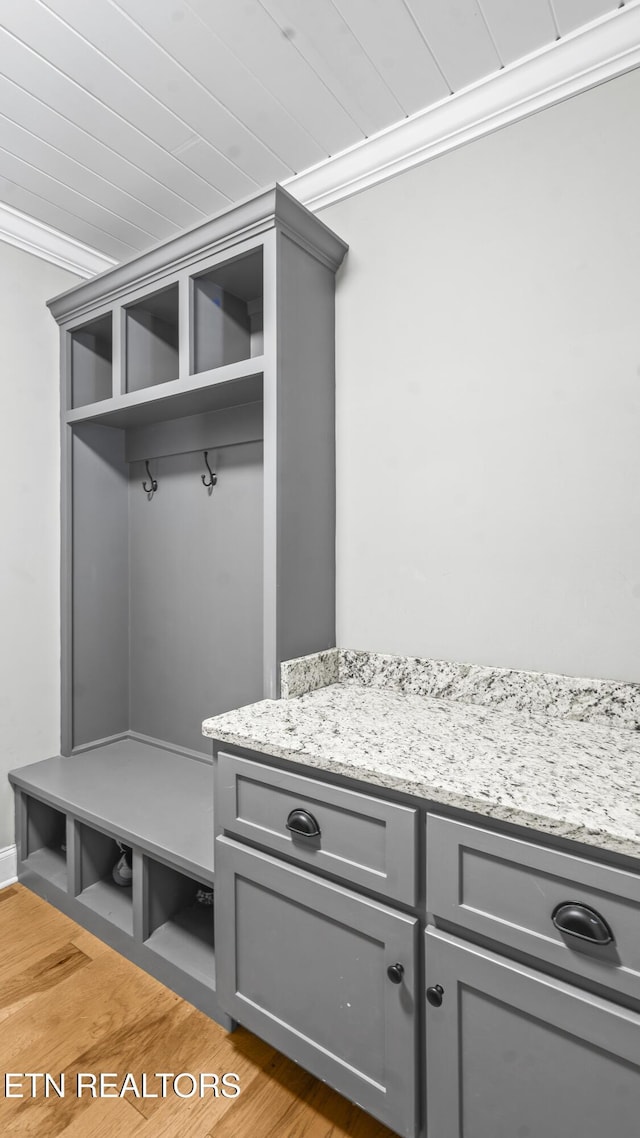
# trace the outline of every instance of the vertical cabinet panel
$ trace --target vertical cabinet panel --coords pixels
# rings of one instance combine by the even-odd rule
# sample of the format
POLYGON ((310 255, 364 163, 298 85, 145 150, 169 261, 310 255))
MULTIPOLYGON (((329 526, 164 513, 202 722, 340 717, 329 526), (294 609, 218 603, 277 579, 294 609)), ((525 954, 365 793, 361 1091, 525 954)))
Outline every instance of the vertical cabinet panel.
POLYGON ((441 1006, 427 1005, 427 1126, 429 1138, 604 1138, 638 1138, 640 1114, 640 1015, 430 928, 426 932, 426 986, 440 985, 443 989, 441 1006))
POLYGON ((414 969, 417 920, 399 913, 220 836, 216 844, 216 920, 219 999, 226 1012, 400 1133, 413 1137, 416 1125, 415 1053, 416 1049, 415 981, 414 969), (389 965, 402 964, 401 983, 393 983, 386 974, 389 965))

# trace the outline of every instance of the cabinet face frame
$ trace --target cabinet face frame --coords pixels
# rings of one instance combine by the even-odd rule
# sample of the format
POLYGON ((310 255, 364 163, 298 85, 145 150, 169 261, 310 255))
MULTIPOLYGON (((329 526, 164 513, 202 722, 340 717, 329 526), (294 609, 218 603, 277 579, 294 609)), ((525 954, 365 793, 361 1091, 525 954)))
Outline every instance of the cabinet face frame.
MULTIPOLYGON (((221 836, 216 839, 216 870, 215 911, 218 993, 221 1005, 228 1014, 401 1134, 413 1138, 416 1132, 417 1104, 416 1058, 418 1017, 416 1008, 418 920, 271 857, 221 836), (313 1022, 306 1025, 308 1032, 288 1022, 240 991, 238 974, 240 945, 236 935, 241 912, 238 900, 238 886, 242 882, 312 913, 315 925, 311 935, 316 936, 325 920, 331 928, 341 927, 383 946, 380 979, 384 1017, 380 1030, 385 1059, 383 1084, 361 1070, 311 1037, 316 1017, 323 1014, 322 992, 318 992, 313 1022), (388 966, 399 961, 404 966, 402 984, 392 983, 385 972, 388 966)), ((302 952, 299 965, 313 993, 313 960, 302 952)), ((266 941, 260 946, 266 968, 270 968, 268 953, 270 949, 266 941)), ((287 940, 287 930, 280 925, 276 933, 287 940)), ((324 1035, 329 1037, 334 1026, 325 1023, 324 1035)), ((367 1039, 362 1039, 362 1054, 366 1054, 367 1039)), ((340 960, 334 962, 339 977, 340 960)), ((349 961, 353 969, 358 960, 349 961)))
MULTIPOLYGON (((472 1122, 468 1133, 463 1109, 463 1087, 466 1072, 463 1063, 464 1025, 461 1002, 466 994, 472 992, 522 1016, 523 1021, 537 1021, 590 1046, 595 1051, 606 1054, 625 1067, 637 1066, 640 1053, 640 1015, 558 980, 428 926, 425 933, 426 987, 442 985, 443 995, 441 1006, 432 1006, 426 1002, 426 1057, 427 1131, 430 1138, 467 1138, 467 1133, 475 1138, 504 1138, 497 1117, 490 1133, 479 1130, 472 1122)), ((558 1102, 558 1135, 572 1136, 584 1132, 578 1120, 567 1128, 567 1117, 562 1118, 563 1102, 558 1102)), ((486 1047, 491 1048, 496 1041, 487 1033, 486 1047)), ((515 1096, 518 1084, 515 1068, 512 1083, 515 1096)), ((635 1138, 635 1127, 632 1135, 626 1132, 618 1138, 635 1138)), ((613 1116, 610 1134, 616 1133, 613 1116)), ((579 1115, 580 1100, 575 1107, 579 1115)))

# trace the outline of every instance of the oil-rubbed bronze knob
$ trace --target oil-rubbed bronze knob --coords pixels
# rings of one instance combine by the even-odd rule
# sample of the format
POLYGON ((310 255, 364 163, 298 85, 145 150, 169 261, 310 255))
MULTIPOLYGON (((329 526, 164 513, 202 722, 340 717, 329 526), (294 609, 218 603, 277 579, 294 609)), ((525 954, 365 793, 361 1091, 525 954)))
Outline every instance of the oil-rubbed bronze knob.
POLYGON ((443 993, 444 989, 440 984, 428 988, 426 993, 428 1002, 435 1007, 441 1006, 443 999, 443 993))
POLYGON ((387 969, 387 975, 391 982, 395 984, 400 984, 402 981, 404 973, 404 966, 400 963, 391 964, 387 969))

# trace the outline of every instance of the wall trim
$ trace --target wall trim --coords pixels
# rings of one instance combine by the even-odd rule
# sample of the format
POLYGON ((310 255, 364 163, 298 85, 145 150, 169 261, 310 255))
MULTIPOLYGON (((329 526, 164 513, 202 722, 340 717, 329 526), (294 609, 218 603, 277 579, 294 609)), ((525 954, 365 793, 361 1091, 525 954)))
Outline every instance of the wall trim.
POLYGON ((17 882, 17 850, 15 844, 0 850, 0 890, 6 887, 17 882))
POLYGON ((626 72, 640 65, 640 0, 628 0, 626 5, 469 87, 464 89, 283 182, 291 193, 310 209, 319 210, 445 153, 626 72))
POLYGON ((47 225, 5 204, 0 203, 0 239, 16 247, 39 257, 84 278, 92 277, 116 265, 117 261, 47 225))

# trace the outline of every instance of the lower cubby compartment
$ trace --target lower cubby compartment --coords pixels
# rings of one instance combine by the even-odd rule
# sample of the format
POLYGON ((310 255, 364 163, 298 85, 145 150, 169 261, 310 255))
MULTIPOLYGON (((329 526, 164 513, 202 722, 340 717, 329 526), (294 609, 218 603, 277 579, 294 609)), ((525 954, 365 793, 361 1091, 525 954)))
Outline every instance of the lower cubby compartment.
POLYGON ((210 988, 215 989, 214 917, 213 906, 200 903, 197 899, 198 890, 211 889, 211 885, 188 876, 172 867, 147 857, 145 864, 147 891, 147 925, 145 941, 146 947, 210 988))
POLYGON ((198 888, 213 883, 213 782, 211 765, 171 750, 128 738, 69 757, 56 756, 9 773, 16 795, 16 822, 19 854, 18 875, 23 884, 230 1031, 236 1026, 217 1001, 212 907, 193 905, 198 888), (115 837, 134 850, 132 887, 121 887, 114 882, 111 873, 120 856, 115 837), (69 886, 64 850, 67 823, 69 886))
POLYGON ((132 887, 126 887, 116 884, 113 878, 113 869, 120 856, 117 844, 111 836, 83 823, 78 823, 79 853, 79 892, 77 898, 78 902, 85 906, 129 935, 133 936, 133 912, 132 887))
POLYGON ((36 873, 60 889, 67 891, 66 822, 65 814, 48 804, 30 796, 25 796, 26 830, 24 837, 23 861, 26 867, 30 872, 36 873))

